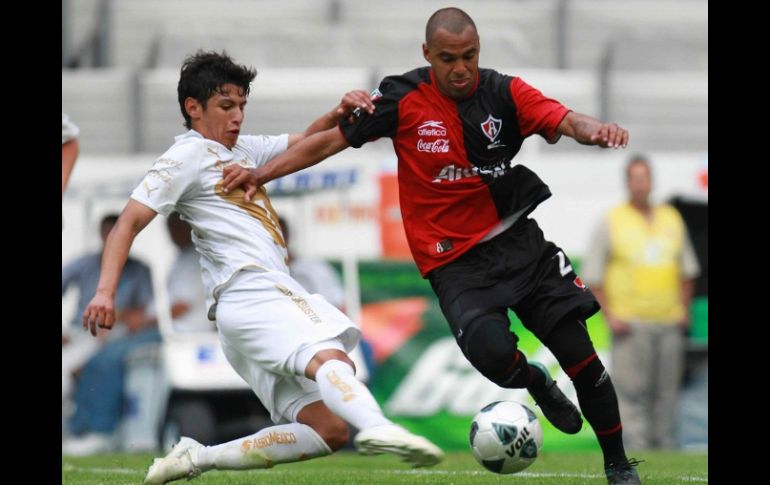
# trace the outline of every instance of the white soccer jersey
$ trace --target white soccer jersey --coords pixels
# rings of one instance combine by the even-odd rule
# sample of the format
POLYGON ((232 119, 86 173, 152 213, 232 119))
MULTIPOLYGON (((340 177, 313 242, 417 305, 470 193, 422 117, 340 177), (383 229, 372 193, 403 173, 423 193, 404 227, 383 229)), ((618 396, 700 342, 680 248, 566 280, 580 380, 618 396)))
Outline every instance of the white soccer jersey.
POLYGON ((288 274, 286 245, 274 210, 263 187, 259 189, 251 202, 243 201, 244 191, 239 188, 226 194, 222 190, 223 170, 225 166, 236 164, 249 168, 261 166, 288 148, 288 135, 272 136, 240 136, 232 150, 212 140, 206 139, 196 131, 192 130, 176 137, 176 143, 158 159, 131 195, 133 199, 164 215, 168 215, 175 210, 191 225, 194 245, 201 256, 200 261, 207 300, 208 318, 214 321, 219 290, 239 271, 248 268, 265 271, 278 271, 288 274))
POLYGON ((62 145, 69 141, 73 139, 78 137, 80 131, 78 127, 72 122, 66 114, 62 112, 62 145))

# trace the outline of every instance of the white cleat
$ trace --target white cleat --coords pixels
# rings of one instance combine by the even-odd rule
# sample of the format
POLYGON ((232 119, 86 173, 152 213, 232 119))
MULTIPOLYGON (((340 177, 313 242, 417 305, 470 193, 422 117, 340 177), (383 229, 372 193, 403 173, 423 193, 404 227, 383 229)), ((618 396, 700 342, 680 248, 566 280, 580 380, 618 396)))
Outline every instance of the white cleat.
POLYGON ((144 485, 158 485, 184 478, 191 479, 196 477, 202 473, 201 469, 195 465, 193 461, 197 456, 198 449, 202 447, 200 443, 193 439, 188 437, 182 437, 178 443, 174 446, 168 455, 162 458, 156 458, 148 470, 147 475, 144 481, 144 485))
POLYGON ((409 463, 414 467, 433 466, 443 460, 444 454, 438 447, 423 437, 411 433, 400 426, 388 424, 365 429, 359 432, 354 441, 359 453, 366 455, 373 455, 385 453, 391 453, 402 457, 405 462, 409 463))

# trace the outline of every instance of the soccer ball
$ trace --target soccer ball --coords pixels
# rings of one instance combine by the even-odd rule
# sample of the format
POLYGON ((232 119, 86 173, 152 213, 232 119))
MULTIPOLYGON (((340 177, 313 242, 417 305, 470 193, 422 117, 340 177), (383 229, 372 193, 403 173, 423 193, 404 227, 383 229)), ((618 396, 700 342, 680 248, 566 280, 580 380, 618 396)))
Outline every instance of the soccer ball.
POLYGON ((536 459, 542 446, 542 430, 538 419, 532 410, 520 403, 509 401, 498 401, 489 404, 480 410, 472 422, 470 432, 470 443, 473 455, 477 462, 490 471, 501 474, 509 474, 518 472, 530 466, 536 459))

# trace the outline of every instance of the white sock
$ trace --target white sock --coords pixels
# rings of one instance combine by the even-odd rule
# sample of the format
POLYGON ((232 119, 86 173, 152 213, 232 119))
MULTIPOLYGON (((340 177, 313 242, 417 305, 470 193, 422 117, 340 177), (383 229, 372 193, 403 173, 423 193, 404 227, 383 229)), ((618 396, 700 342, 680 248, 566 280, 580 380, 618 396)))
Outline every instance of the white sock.
POLYGON ((316 380, 323 401, 330 410, 360 430, 375 426, 393 423, 383 416, 382 410, 366 386, 355 378, 354 371, 350 365, 339 360, 329 360, 319 367, 316 374, 316 380))
POLYGON ((194 463, 205 471, 214 468, 221 470, 236 470, 262 468, 269 468, 276 464, 294 462, 331 454, 333 452, 320 436, 309 426, 297 422, 265 428, 252 435, 219 445, 203 447, 198 450, 197 458, 194 463), (252 453, 252 449, 259 452, 259 454, 252 453))

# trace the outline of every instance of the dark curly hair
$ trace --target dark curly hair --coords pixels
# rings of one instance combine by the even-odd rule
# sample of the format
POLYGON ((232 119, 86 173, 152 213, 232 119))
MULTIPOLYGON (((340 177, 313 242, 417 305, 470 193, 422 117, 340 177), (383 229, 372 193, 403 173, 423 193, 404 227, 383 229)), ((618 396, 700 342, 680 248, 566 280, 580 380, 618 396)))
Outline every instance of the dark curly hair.
POLYGON ((177 89, 180 109, 185 120, 185 127, 191 128, 191 119, 184 106, 185 99, 191 97, 195 99, 205 107, 208 99, 216 92, 221 93, 221 87, 225 84, 232 84, 242 89, 244 95, 248 96, 250 89, 250 84, 257 75, 256 69, 237 64, 225 53, 199 51, 185 59, 180 72, 180 77, 177 89))

